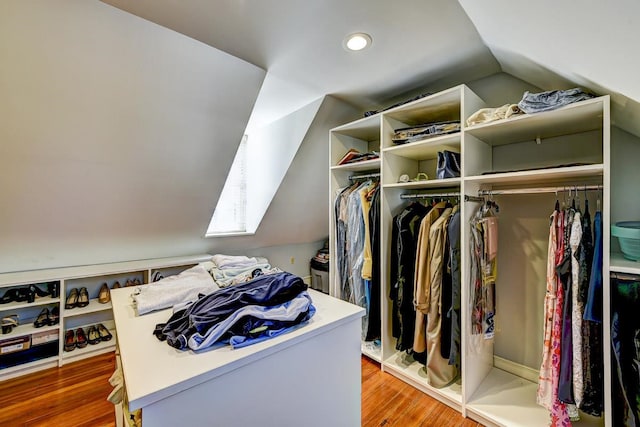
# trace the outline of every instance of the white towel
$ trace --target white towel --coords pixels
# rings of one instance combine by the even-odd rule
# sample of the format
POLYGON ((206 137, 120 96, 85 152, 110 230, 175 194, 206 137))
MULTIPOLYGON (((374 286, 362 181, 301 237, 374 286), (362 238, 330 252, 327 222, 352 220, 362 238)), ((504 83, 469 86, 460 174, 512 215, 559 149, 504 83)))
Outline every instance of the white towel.
POLYGON ((132 296, 139 315, 142 315, 152 311, 167 308, 179 303, 196 300, 199 294, 207 295, 219 289, 218 285, 214 281, 207 269, 205 265, 199 264, 177 275, 168 277, 156 282, 141 286, 136 287, 132 296))
POLYGON ((268 263, 268 259, 261 257, 255 257, 237 256, 229 255, 217 254, 212 257, 211 261, 215 264, 218 269, 224 269, 247 268, 259 264, 263 264, 268 263))

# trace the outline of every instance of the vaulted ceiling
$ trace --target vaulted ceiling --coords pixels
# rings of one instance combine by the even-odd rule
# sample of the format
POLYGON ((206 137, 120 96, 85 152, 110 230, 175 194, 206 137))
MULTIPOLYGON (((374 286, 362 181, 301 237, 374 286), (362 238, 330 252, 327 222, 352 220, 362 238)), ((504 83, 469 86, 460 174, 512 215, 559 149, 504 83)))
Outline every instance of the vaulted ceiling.
POLYGON ((580 85, 601 94, 613 94, 614 116, 620 126, 636 134, 640 134, 640 125, 635 125, 635 113, 639 113, 640 89, 636 75, 640 62, 636 47, 640 34, 640 3, 630 0, 566 2, 543 0, 531 3, 520 0, 458 0, 404 0, 392 2, 382 0, 324 1, 268 0, 102 0, 107 3, 184 34, 266 69, 268 73, 253 113, 250 127, 260 126, 286 114, 325 94, 333 94, 365 110, 387 105, 391 99, 435 83, 442 87, 472 80, 501 70, 546 90, 580 85), (341 47, 345 35, 358 31, 369 33, 373 39, 371 49, 349 54, 341 47))

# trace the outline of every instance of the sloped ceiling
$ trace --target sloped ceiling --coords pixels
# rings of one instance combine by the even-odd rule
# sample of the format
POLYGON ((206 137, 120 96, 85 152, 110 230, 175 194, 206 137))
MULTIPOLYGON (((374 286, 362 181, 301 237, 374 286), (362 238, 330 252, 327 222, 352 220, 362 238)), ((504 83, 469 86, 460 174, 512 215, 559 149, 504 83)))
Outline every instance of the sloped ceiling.
POLYGON ((601 94, 612 94, 613 123, 630 132, 640 136, 640 85, 637 80, 640 67, 640 57, 637 53, 640 36, 640 3, 633 0, 617 0, 604 2, 597 0, 586 0, 578 3, 547 0, 526 3, 510 0, 459 0, 484 41, 499 62, 503 70, 546 90, 576 86, 582 86, 601 94))
POLYGON ((0 272, 205 252, 207 248, 204 234, 264 76, 264 70, 221 51, 97 1, 31 1, 11 0, 0 2, 0 199, 0 272))
POLYGON ((499 71, 499 67, 459 4, 449 0, 404 0, 400 2, 381 0, 333 0, 311 1, 289 0, 102 0, 112 5, 201 41, 266 69, 268 73, 252 116, 250 127, 258 127, 287 114, 325 95, 333 95, 364 109, 375 109, 385 104, 391 97, 422 87, 431 82, 445 78, 454 84, 460 81, 476 79, 499 71), (348 52, 341 46, 345 35, 362 31, 373 37, 372 48, 359 52, 348 52))

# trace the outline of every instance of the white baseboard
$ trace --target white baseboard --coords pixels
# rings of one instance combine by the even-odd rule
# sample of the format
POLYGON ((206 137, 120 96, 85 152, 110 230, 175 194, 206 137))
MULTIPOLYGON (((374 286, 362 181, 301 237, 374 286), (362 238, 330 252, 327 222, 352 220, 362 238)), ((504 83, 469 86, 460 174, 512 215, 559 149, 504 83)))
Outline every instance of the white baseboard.
POLYGON ((524 365, 519 364, 515 362, 496 356, 494 356, 494 366, 500 369, 528 380, 532 382, 537 383, 539 378, 539 371, 524 365))

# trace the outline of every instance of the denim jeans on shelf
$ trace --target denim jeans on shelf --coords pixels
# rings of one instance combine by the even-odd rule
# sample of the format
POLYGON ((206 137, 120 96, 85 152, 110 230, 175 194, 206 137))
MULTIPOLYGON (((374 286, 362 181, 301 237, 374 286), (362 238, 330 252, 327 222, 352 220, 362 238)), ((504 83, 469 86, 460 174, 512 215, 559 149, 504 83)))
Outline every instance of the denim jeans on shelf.
POLYGON ((574 89, 562 90, 556 90, 537 93, 533 94, 527 91, 524 94, 522 100, 518 103, 518 107, 524 112, 529 114, 553 110, 565 106, 569 104, 588 99, 593 98, 593 95, 587 93, 578 88, 572 88, 574 89))

